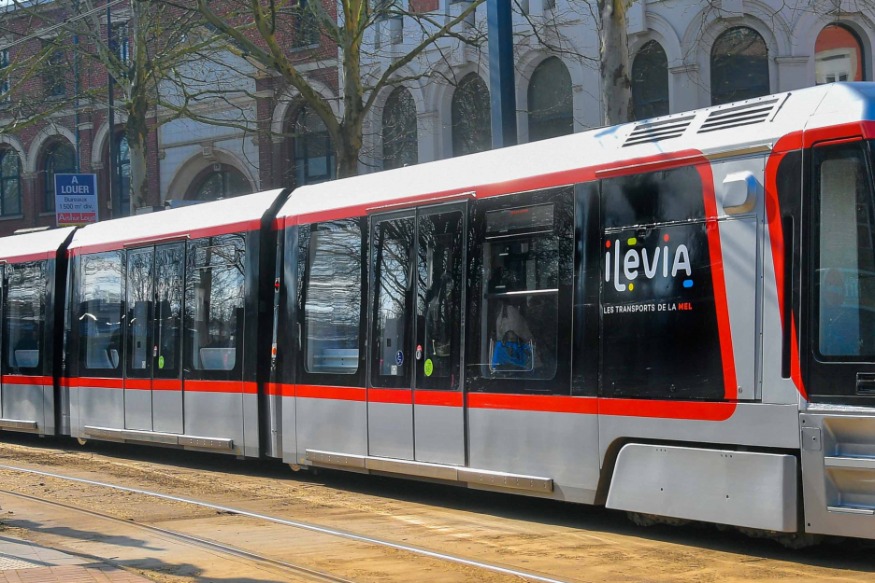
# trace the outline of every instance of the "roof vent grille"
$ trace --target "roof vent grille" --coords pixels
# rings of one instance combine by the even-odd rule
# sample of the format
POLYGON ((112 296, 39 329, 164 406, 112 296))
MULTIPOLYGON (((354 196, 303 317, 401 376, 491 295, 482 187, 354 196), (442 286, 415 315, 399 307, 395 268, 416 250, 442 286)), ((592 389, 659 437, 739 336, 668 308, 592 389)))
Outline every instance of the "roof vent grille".
POLYGON ((676 138, 681 136, 689 126, 694 117, 693 115, 690 115, 676 118, 651 122, 645 122, 637 125, 622 146, 628 146, 651 142, 657 142, 662 140, 676 138))
POLYGON ((766 121, 779 103, 780 98, 770 98, 729 108, 712 111, 697 133, 704 133, 737 127, 762 123, 766 121))

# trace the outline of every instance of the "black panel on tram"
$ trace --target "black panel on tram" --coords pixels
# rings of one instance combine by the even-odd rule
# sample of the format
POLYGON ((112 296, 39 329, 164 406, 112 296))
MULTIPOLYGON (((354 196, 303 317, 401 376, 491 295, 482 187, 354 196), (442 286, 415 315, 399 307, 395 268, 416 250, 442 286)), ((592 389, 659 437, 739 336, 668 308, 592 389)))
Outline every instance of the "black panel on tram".
POLYGON ((602 242, 602 396, 671 399, 723 399, 725 392, 722 357, 716 309, 727 309, 715 305, 709 232, 705 219, 704 194, 696 167, 684 168, 603 180, 602 199, 604 232, 602 242))

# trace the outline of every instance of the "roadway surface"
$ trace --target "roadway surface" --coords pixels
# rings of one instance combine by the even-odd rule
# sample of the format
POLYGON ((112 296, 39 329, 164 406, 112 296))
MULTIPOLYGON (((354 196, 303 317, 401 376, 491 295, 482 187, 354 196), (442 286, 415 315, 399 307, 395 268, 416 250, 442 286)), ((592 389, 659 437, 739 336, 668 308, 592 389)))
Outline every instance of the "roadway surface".
POLYGON ((41 439, 5 432, 0 435, 0 526, 8 536, 22 537, 78 557, 100 559, 153 581, 165 583, 267 583, 277 581, 448 581, 566 581, 573 582, 658 581, 872 581, 875 564, 875 542, 837 539, 802 551, 787 550, 774 541, 751 538, 739 532, 702 525, 639 527, 628 521, 624 514, 601 509, 409 481, 336 472, 296 473, 278 462, 243 461, 214 455, 90 442, 84 448, 69 440, 41 439))

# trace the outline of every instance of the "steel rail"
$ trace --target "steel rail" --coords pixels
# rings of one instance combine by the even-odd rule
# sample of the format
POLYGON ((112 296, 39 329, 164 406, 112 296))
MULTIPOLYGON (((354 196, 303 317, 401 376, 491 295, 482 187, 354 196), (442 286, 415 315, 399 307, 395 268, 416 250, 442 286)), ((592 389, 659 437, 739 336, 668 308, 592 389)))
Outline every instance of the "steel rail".
POLYGON ((308 531, 389 548, 435 559, 542 583, 566 583, 561 580, 530 572, 492 564, 427 549, 411 545, 403 544, 333 528, 266 515, 237 508, 215 504, 190 498, 175 496, 152 491, 68 476, 32 469, 0 464, 0 469, 14 471, 69 481, 143 495, 176 502, 186 503, 225 513, 231 513, 308 531))
POLYGON ((354 583, 349 580, 294 564, 266 557, 226 544, 151 525, 136 521, 125 520, 103 513, 74 506, 63 503, 34 496, 2 489, 0 491, 5 495, 81 513, 104 520, 109 521, 150 531, 180 542, 254 562, 260 564, 286 571, 290 571, 297 575, 303 575, 312 580, 333 583, 354 583))

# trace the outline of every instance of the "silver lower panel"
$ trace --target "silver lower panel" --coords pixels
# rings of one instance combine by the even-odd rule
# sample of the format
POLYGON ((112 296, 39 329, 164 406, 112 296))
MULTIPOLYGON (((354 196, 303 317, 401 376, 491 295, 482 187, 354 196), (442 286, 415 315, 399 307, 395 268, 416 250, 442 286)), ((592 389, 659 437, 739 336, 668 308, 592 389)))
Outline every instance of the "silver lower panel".
POLYGON ((104 427, 84 426, 82 434, 86 437, 129 443, 136 443, 170 445, 184 447, 188 449, 229 451, 233 450, 233 440, 225 438, 162 433, 147 431, 117 429, 104 427))
POLYGON ((31 432, 43 435, 55 434, 53 386, 14 384, 4 384, 2 388, 2 407, 0 428, 15 431, 31 432))
POLYGON ((782 532, 796 532, 798 527, 797 512, 797 460, 793 455, 643 444, 627 444, 619 452, 607 500, 606 507, 635 512, 782 532))
POLYGON ((19 431, 36 431, 38 426, 37 421, 31 421, 7 419, 0 419, 0 429, 19 431))
POLYGON ((476 485, 488 486, 502 489, 549 493, 553 491, 553 480, 547 477, 529 476, 469 468, 374 457, 351 455, 333 452, 306 450, 307 463, 318 466, 364 471, 388 473, 476 485))

